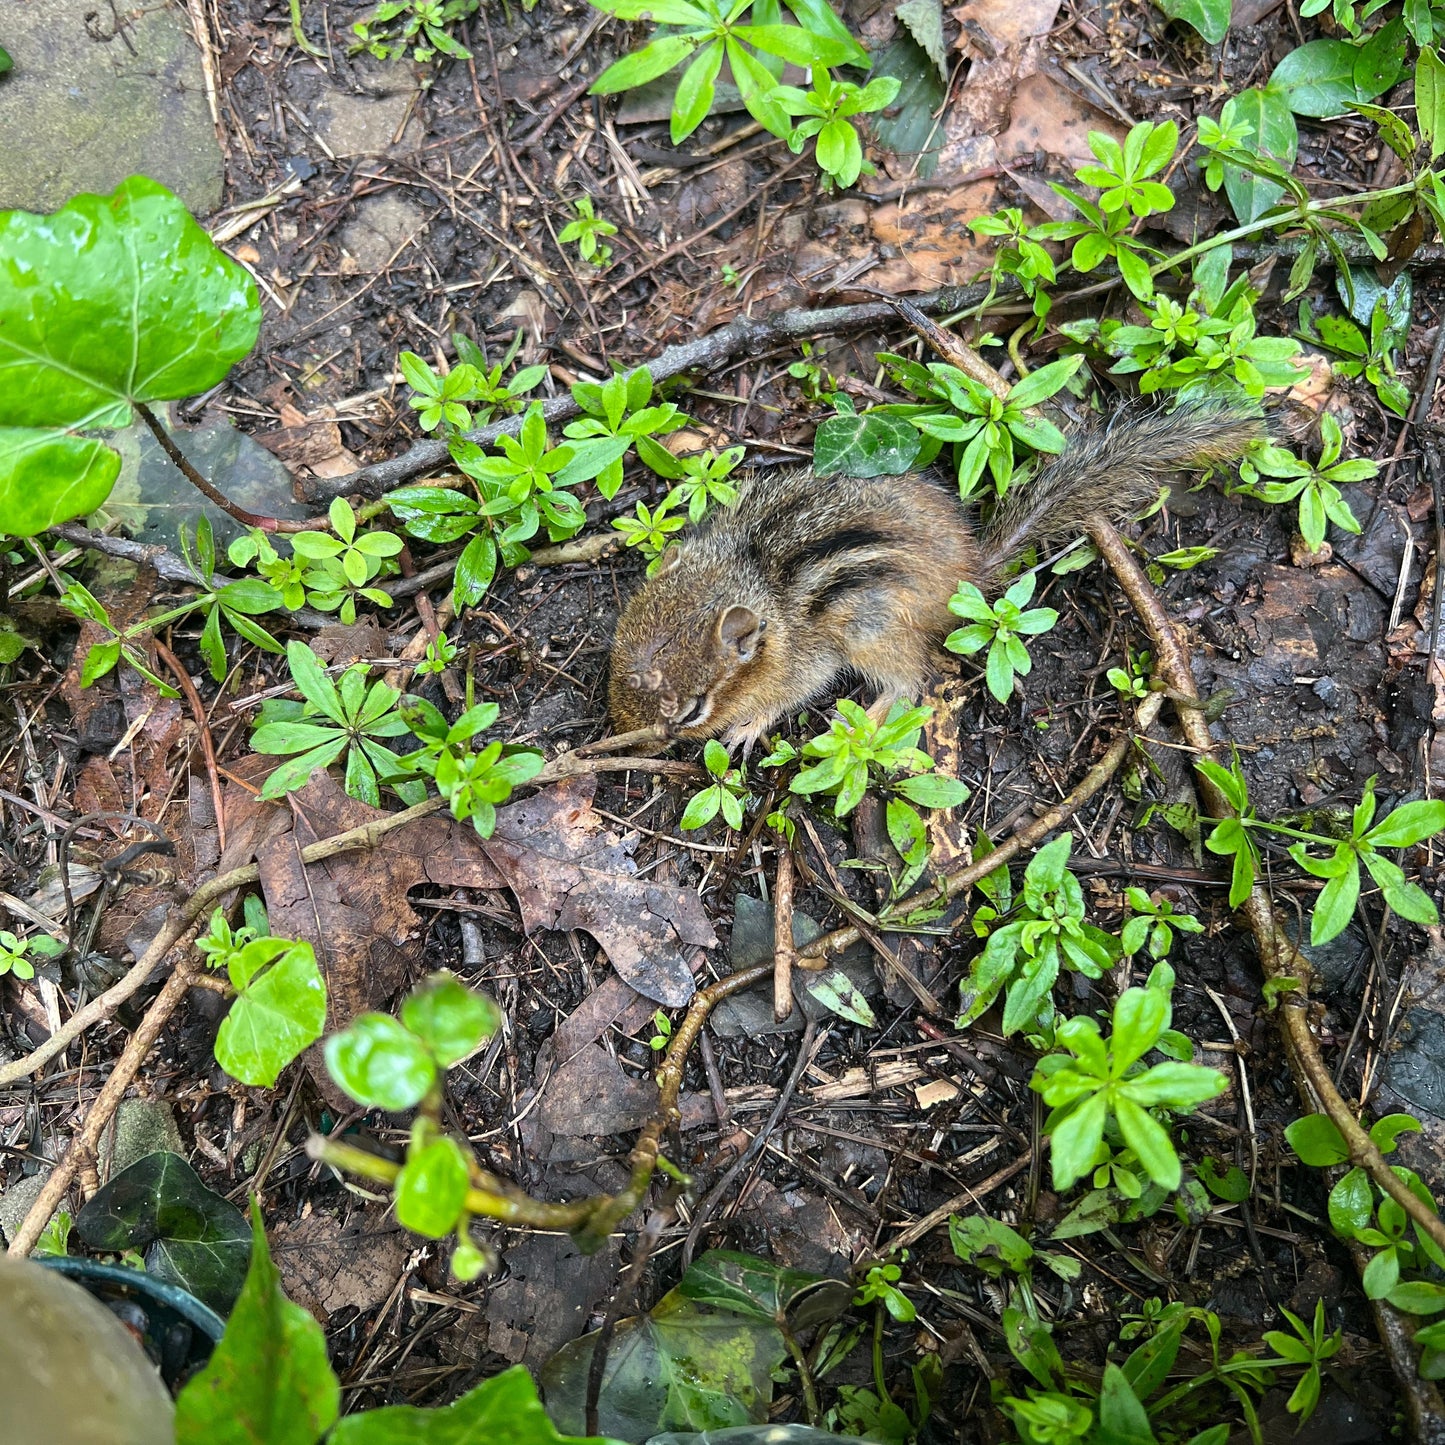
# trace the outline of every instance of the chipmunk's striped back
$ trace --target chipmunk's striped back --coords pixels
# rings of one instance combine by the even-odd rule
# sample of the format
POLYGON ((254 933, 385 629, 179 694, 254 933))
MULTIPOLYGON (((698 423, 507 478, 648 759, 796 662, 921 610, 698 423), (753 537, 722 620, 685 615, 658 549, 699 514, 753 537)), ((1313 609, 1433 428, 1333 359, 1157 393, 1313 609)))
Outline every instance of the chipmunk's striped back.
POLYGON ((618 625, 609 703, 618 726, 634 727, 662 719, 683 735, 711 736, 725 731, 733 741, 752 741, 789 709, 800 706, 847 668, 860 672, 883 692, 900 693, 916 688, 951 620, 946 604, 960 579, 979 575, 978 550, 955 493, 922 473, 883 479, 819 478, 807 470, 756 471, 741 484, 738 502, 670 549, 659 571, 632 600, 618 625))
POLYGON ((1151 502, 1165 476, 1175 469, 1232 460, 1266 430, 1261 415, 1227 404, 1201 403, 1166 411, 1156 406, 1123 407, 1106 427, 1076 432, 1062 455, 1043 464, 1032 480, 1013 489, 978 542, 951 485, 919 473, 881 479, 819 478, 807 470, 759 470, 741 482, 738 503, 683 536, 621 614, 613 650, 609 705, 615 725, 625 730, 663 721, 676 735, 751 744, 783 717, 827 691, 846 670, 860 673, 880 691, 880 709, 894 696, 916 696, 939 657, 939 646, 955 620, 946 605, 961 580, 991 590, 1007 562, 1027 544, 1078 535, 1096 513, 1119 522, 1151 502))

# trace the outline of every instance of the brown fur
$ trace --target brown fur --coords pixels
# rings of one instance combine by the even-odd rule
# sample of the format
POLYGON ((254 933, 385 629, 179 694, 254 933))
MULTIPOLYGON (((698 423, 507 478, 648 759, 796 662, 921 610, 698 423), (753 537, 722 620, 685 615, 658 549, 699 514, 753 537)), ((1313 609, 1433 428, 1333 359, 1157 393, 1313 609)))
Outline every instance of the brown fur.
POLYGON ((1105 427, 1074 433, 1065 451, 1008 498, 978 541, 954 493, 922 473, 878 479, 816 478, 810 471, 756 472, 742 482, 738 502, 680 540, 623 610, 613 646, 608 708, 620 732, 662 721, 676 737, 724 736, 729 746, 750 746, 784 716, 818 697, 843 671, 856 671, 878 690, 881 704, 895 697, 916 697, 938 658, 941 641, 957 622, 946 606, 961 579, 989 590, 1003 567, 1026 544, 1077 536, 1095 512, 1120 521, 1153 500, 1166 473, 1235 459, 1265 428, 1261 417, 1227 406, 1198 404, 1168 413, 1153 407, 1125 408, 1105 427))

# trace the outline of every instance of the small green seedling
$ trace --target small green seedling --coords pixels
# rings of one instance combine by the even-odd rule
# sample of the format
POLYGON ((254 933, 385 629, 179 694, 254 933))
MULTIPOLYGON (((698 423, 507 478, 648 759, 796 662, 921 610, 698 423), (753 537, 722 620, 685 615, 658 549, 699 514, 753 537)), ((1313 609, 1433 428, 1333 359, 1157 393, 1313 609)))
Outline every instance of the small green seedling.
POLYGON ((980 218, 969 224, 976 235, 998 239, 999 243, 989 275, 990 293, 984 305, 991 303, 1005 277, 1016 280, 1021 290, 1033 303, 1035 314, 1042 323, 1051 308, 1052 300, 1044 288, 1057 282, 1057 271, 1053 258, 1025 222, 1020 208, 1003 208, 992 215, 980 218))
POLYGON ((1295 839, 1289 850, 1296 863, 1311 875, 1327 880, 1312 909, 1311 942, 1315 947, 1336 937, 1347 927, 1359 896, 1361 864, 1379 887, 1387 905, 1403 918, 1430 927, 1439 921, 1433 900, 1417 885, 1407 882, 1400 866, 1379 850, 1415 846, 1445 829, 1445 800, 1420 800, 1403 804, 1378 823, 1373 823, 1376 807, 1373 777, 1368 780, 1360 803, 1353 809, 1347 837, 1330 836, 1260 819, 1249 800, 1246 782, 1236 756, 1229 770, 1211 761, 1199 761, 1194 766, 1219 789, 1237 816, 1220 820, 1204 842, 1212 853, 1233 858, 1230 906, 1237 909, 1248 895, 1260 870, 1259 846, 1254 835, 1265 831, 1295 839), (1307 851, 1312 847, 1330 851, 1330 856, 1322 859, 1307 851))
POLYGON ((650 17, 669 29, 609 67, 592 86, 592 94, 613 94, 647 84, 688 62, 675 91, 670 122, 671 143, 678 145, 693 133, 713 108, 718 75, 725 57, 743 103, 756 121, 775 136, 787 137, 791 128, 777 82, 786 61, 809 69, 816 79, 832 66, 846 64, 868 68, 872 62, 828 5, 817 0, 801 0, 789 6, 804 24, 782 24, 779 5, 768 5, 770 23, 746 24, 742 20, 754 0, 591 0, 598 8, 627 21, 650 17))
POLYGON ((673 1030, 671 1020, 661 1008, 654 1012, 653 1021, 654 1032, 649 1041, 649 1047, 656 1052, 661 1052, 666 1050, 671 1041, 673 1030))
POLYGON ((689 521, 696 525, 713 506, 734 506, 738 497, 737 487, 726 480, 743 459, 745 448, 738 446, 716 453, 711 448, 692 456, 676 457, 660 448, 646 451, 643 457, 654 472, 675 482, 662 505, 686 507, 689 521))
POLYGON ((212 969, 225 971, 236 996, 217 1033, 214 1048, 216 1061, 226 1073, 245 1085, 272 1088, 283 1070, 323 1034, 328 996, 311 943, 257 933, 253 925, 232 931, 219 907, 212 914, 209 932, 195 943, 212 969))
POLYGON ((439 632, 428 643, 423 661, 417 663, 416 672, 419 676, 442 674, 454 662, 459 653, 459 648, 448 636, 445 632, 439 632))
POLYGON ((391 596, 370 584, 379 576, 386 561, 400 553, 405 544, 400 536, 382 529, 358 534, 356 513, 345 499, 337 496, 330 504, 329 515, 334 535, 317 531, 301 531, 290 536, 293 552, 315 564, 304 577, 312 604, 325 611, 340 609, 341 621, 349 625, 355 621, 355 597, 359 595, 381 606, 391 606, 391 596))
POLYGON ((443 376, 416 354, 405 350, 399 354, 398 365, 413 393, 408 403, 418 414, 418 423, 425 432, 440 430, 443 435, 453 435, 489 421, 495 413, 520 411, 526 395, 535 389, 547 375, 547 366, 537 365, 521 369, 504 383, 501 377, 511 358, 490 367, 478 347, 462 333, 455 333, 452 338, 460 362, 443 376))
POLYGON ((1125 924, 1121 934, 1122 951, 1128 957, 1146 948, 1150 957, 1155 960, 1163 959, 1172 949, 1175 930, 1191 934, 1201 934, 1205 926, 1192 914, 1176 912, 1169 900, 1158 893, 1148 894, 1135 886, 1126 889, 1126 897, 1133 915, 1125 924))
POLYGON ((691 420, 672 402, 654 398, 654 386, 650 370, 644 366, 629 373, 617 372, 606 383, 576 382, 571 395, 584 414, 564 427, 562 432, 572 445, 575 454, 567 474, 580 473, 595 479, 599 492, 609 500, 617 494, 623 479, 623 459, 633 446, 644 461, 664 476, 673 458, 656 438, 679 430, 691 420))
MULTIPOLYGON (((898 1286, 902 1273, 899 1263, 885 1262, 870 1266, 854 1297, 853 1303, 860 1307, 872 1303, 881 1304, 898 1323, 911 1323, 916 1317, 916 1308, 906 1295, 898 1286)), ((906 1251, 901 1258, 906 1261, 906 1251)))
POLYGON ((1050 421, 1032 414, 1039 404, 1064 388, 1085 361, 1082 354, 1067 356, 1034 370, 999 397, 980 382, 947 363, 924 364, 887 352, 878 357, 898 384, 921 400, 915 403, 881 405, 863 413, 863 421, 883 422, 901 416, 922 435, 922 446, 907 464, 918 468, 931 463, 944 445, 952 446, 961 498, 975 494, 986 467, 999 497, 1007 492, 1020 458, 1018 447, 1055 455, 1064 449, 1065 437, 1050 421))
POLYGON ((1298 500, 1298 526, 1301 534, 1311 549, 1317 552, 1325 540, 1327 522, 1333 522, 1343 530, 1358 535, 1361 526, 1339 490, 1339 485, 1366 480, 1376 475, 1378 464, 1368 459, 1340 460, 1344 438, 1338 422, 1326 413, 1320 421, 1322 444, 1319 462, 1313 466, 1283 448, 1268 443, 1254 448, 1241 466, 1246 492, 1274 505, 1298 500))
POLYGON ((28 938, 22 938, 7 930, 0 930, 0 976, 9 974, 19 979, 28 980, 33 979, 35 971, 32 959, 57 956, 65 950, 59 939, 46 935, 39 935, 28 938))
MULTIPOLYGON (((546 762, 538 750, 493 741, 476 751, 472 745, 477 736, 496 724, 500 708, 494 703, 476 704, 450 724, 435 706, 421 698, 410 696, 400 710, 404 723, 422 743, 422 748, 398 760, 397 775, 430 778, 447 801, 454 819, 471 821, 481 838, 491 837, 496 825, 496 807, 510 799, 513 790, 537 776, 546 762)), ((389 779, 400 794, 402 785, 389 779)))
POLYGON ((1126 668, 1109 668, 1106 674, 1107 681, 1125 698, 1136 701, 1144 699, 1149 693, 1149 681, 1152 671, 1152 654, 1147 650, 1135 655, 1126 649, 1126 668))
POLYGON ((1104 1129, 1111 1121, 1150 1179, 1165 1189, 1178 1189, 1183 1175, 1177 1148, 1156 1110, 1189 1111, 1223 1091, 1229 1082, 1218 1070, 1173 1059, 1145 1068, 1140 1061, 1164 1040, 1171 1019, 1172 970, 1161 963, 1150 978, 1151 986, 1126 989, 1113 1009, 1111 1034, 1106 1040, 1094 1018, 1077 1015, 1058 1026, 1056 1038, 1066 1051, 1043 1057, 1030 1084, 1051 1108, 1042 1130, 1050 1138, 1052 1178, 1056 1189, 1065 1190, 1109 1157, 1104 1129))
POLYGON ((580 257, 599 269, 609 265, 613 250, 601 239, 618 233, 616 225, 595 214, 591 197, 583 196, 574 201, 575 219, 568 223, 557 236, 560 244, 575 243, 580 257))
POLYGON ((1315 319, 1306 300, 1300 301, 1300 333, 1309 340, 1333 352, 1339 358, 1331 363, 1336 375, 1352 378, 1364 377, 1374 388, 1380 402, 1401 418, 1408 414, 1412 393, 1396 372, 1395 353, 1404 343, 1409 327, 1408 311, 1401 327, 1392 313, 1388 296, 1383 294, 1377 297, 1371 313, 1369 335, 1351 318, 1323 315, 1315 319))
POLYGON ((960 780, 934 772, 934 761, 916 747, 923 727, 932 715, 932 709, 895 704, 886 720, 878 724, 861 706, 847 699, 841 699, 827 732, 810 739, 796 754, 786 743, 763 760, 762 766, 778 766, 801 757, 805 762, 790 784, 792 793, 832 795, 835 817, 844 817, 858 805, 869 785, 870 777, 886 789, 926 808, 955 807, 969 797, 969 789, 960 780))
MULTIPOLYGON (((361 663, 348 669, 334 685, 309 645, 292 641, 287 648, 288 668, 303 702, 273 699, 263 704, 251 742, 254 752, 271 755, 296 754, 269 774, 259 796, 274 800, 306 785, 312 773, 346 755, 346 793, 373 807, 380 807, 378 773, 389 778, 399 772, 401 759, 381 741, 407 735, 409 725, 396 709, 401 695, 382 680, 366 686, 367 666, 361 663)), ((396 793, 408 804, 420 803, 426 794, 423 782, 394 782, 396 793)))
MULTIPOLYGON (((965 1028, 981 1016, 1003 992, 1005 999, 1002 1028, 1005 1035, 1024 1030, 1047 1038, 1055 1017, 1051 991, 1062 969, 1099 979, 1119 956, 1117 939, 1086 921, 1082 887, 1067 865, 1073 839, 1067 832, 1035 853, 1024 872, 1022 896, 1016 911, 1009 912, 1006 921, 991 924, 985 949, 974 961, 962 988, 958 1027, 965 1028)), ((1007 909, 1012 901, 1005 869, 1003 876, 990 885, 989 894, 1007 909)))
POLYGON ((800 390, 807 401, 824 401, 836 390, 837 382, 818 360, 814 360, 814 347, 810 341, 801 341, 800 348, 803 358, 788 365, 787 374, 801 383, 800 390))
POLYGON ((447 26, 476 14, 481 0, 383 0, 370 15, 355 23, 352 28, 358 42, 351 51, 365 51, 378 59, 398 58, 410 51, 415 62, 425 63, 438 54, 464 60, 471 58, 471 53, 450 34, 447 26))
POLYGON ((635 517, 615 517, 611 525, 622 534, 624 547, 635 548, 648 560, 647 576, 654 574, 672 537, 687 524, 687 518, 670 512, 671 498, 671 494, 652 509, 640 501, 635 504, 635 517))
POLYGON ((1321 1367, 1324 1362, 1338 1353, 1342 1345, 1342 1329, 1326 1335, 1324 1301, 1317 1299, 1312 1323, 1308 1324, 1282 1305, 1281 1312, 1292 1328, 1292 1334, 1281 1331, 1267 1331, 1262 1338, 1280 1357, 1305 1369, 1285 1406, 1290 1413, 1300 1415, 1302 1423, 1311 1416, 1319 1400, 1322 1382, 1321 1367))
POLYGON ((704 749, 704 765, 714 782, 693 796, 685 808, 680 825, 686 831, 706 826, 720 811, 727 825, 735 831, 742 829, 747 793, 742 771, 730 768, 730 758, 724 746, 714 739, 707 742, 704 749))
POLYGON ((1056 624, 1059 614, 1054 608, 1027 608, 1036 588, 1037 576, 1030 571, 1015 581, 998 601, 990 606, 977 586, 963 581, 948 605, 951 612, 968 620, 969 625, 948 634, 944 646, 955 653, 970 655, 988 647, 985 675, 989 692, 1002 704, 1012 696, 1016 675, 1026 676, 1033 665, 1023 637, 1044 634, 1056 624))
POLYGON ((1143 122, 1132 127, 1123 146, 1101 132, 1089 132, 1088 144, 1101 165, 1082 168, 1076 175, 1084 185, 1099 185, 1103 191, 1097 204, 1070 188, 1054 182, 1050 187, 1076 210, 1080 219, 1045 222, 1030 233, 1038 240, 1072 240, 1070 260, 1075 270, 1085 274, 1112 257, 1127 287, 1140 302, 1152 299, 1154 292, 1151 261, 1161 259, 1160 253, 1136 239, 1135 221, 1173 207, 1173 196, 1166 186, 1147 178, 1167 168, 1179 141, 1176 124, 1143 122))
POLYGON ((792 86, 778 86, 773 93, 786 112, 793 117, 804 117, 788 137, 789 148, 797 155, 808 141, 816 136, 816 160, 826 179, 825 186, 852 187, 861 174, 875 174, 875 168, 864 158, 861 141, 851 118, 860 114, 881 111, 894 102, 902 82, 893 76, 879 76, 863 86, 831 78, 825 69, 814 68, 812 89, 806 93, 792 86))

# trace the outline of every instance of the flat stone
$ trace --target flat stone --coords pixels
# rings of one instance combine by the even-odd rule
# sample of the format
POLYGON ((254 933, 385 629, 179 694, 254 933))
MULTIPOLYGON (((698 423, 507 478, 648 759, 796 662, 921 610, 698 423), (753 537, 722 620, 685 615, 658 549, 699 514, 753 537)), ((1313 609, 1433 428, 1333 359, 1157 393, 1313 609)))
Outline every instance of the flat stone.
POLYGON ((427 212, 416 204, 394 193, 388 192, 358 202, 356 218, 342 229, 341 240, 348 254, 355 259, 361 271, 368 274, 381 270, 408 240, 420 236, 427 224, 427 212))
POLYGON ((415 85, 359 94, 339 88, 331 88, 313 102, 309 116, 317 134, 334 156, 342 158, 383 154, 393 149, 404 150, 414 148, 421 138, 421 126, 413 108, 415 85))
POLYGON ((50 1170, 46 1167, 29 1176, 23 1176, 13 1184, 0 1192, 0 1233, 7 1242, 14 1237, 43 1188, 50 1170))
MULTIPOLYGON (((774 1018, 771 978, 721 1002, 709 1017, 709 1025, 720 1038, 755 1037, 767 1034, 802 1031, 806 1020, 830 1017, 830 1012, 807 988, 820 975, 800 969, 793 974, 793 995, 798 1005, 782 1023, 774 1018)), ((774 924, 771 904, 744 894, 736 900, 731 946, 732 967, 739 970, 771 959, 774 954, 774 924)), ((877 997, 881 990, 865 948, 858 945, 846 952, 836 965, 865 997, 877 997)), ((814 919, 795 909, 793 921, 794 945, 804 947, 823 932, 814 919)))
POLYGON ((141 1158, 160 1150, 183 1155, 185 1151, 180 1132, 170 1105, 164 1102, 135 1098, 122 1099, 106 1136, 102 1136, 102 1158, 109 1156, 108 1177, 113 1177, 141 1158))
POLYGON ((116 34, 111 10, 88 0, 24 0, 4 7, 4 42, 15 68, 0 80, 0 134, 8 138, 0 150, 0 209, 55 210, 77 192, 109 193, 127 176, 142 172, 172 189, 195 215, 205 216, 217 208, 222 200, 223 161, 208 105, 200 57, 182 5, 120 10, 124 27, 116 34))

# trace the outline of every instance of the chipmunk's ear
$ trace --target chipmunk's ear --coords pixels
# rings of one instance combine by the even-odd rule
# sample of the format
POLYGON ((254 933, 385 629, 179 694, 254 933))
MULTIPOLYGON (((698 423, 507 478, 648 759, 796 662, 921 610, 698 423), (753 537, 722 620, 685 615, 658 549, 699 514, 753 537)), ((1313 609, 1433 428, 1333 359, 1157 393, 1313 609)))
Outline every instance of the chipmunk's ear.
POLYGON ((663 576, 675 569, 681 560, 681 550, 674 545, 663 552, 653 573, 653 577, 663 576))
POLYGON ((722 647, 734 654, 739 662, 749 662, 755 655, 767 626, 766 620, 749 607, 734 604, 725 609, 719 617, 717 625, 717 638, 722 647))

